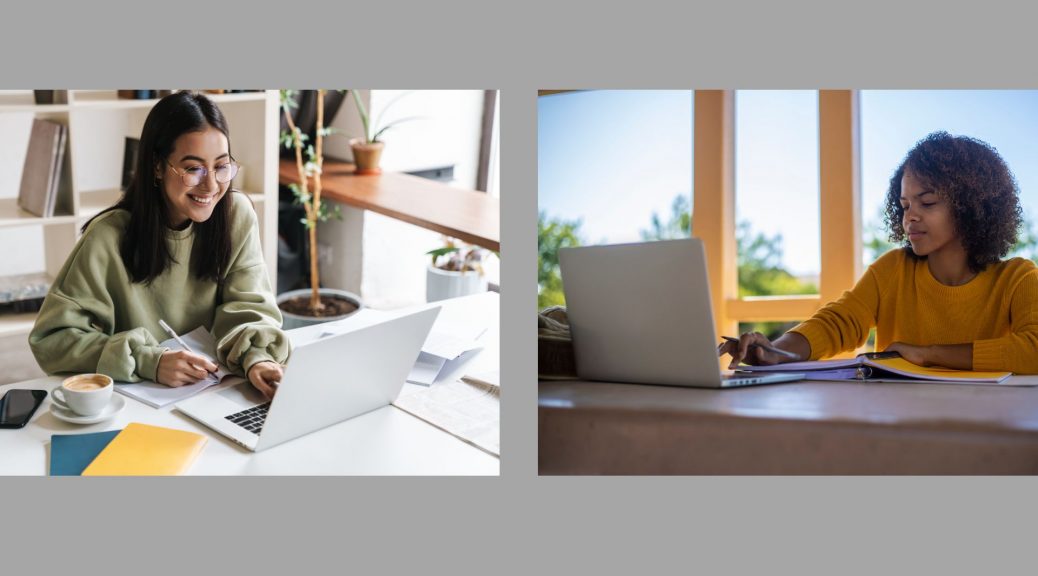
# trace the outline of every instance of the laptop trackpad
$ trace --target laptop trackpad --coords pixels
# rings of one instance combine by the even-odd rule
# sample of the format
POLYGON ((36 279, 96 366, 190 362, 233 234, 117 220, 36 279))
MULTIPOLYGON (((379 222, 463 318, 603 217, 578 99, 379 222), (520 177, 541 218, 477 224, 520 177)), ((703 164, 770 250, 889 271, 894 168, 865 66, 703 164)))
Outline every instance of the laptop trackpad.
POLYGON ((217 392, 222 397, 232 402, 236 405, 242 408, 246 408, 266 403, 267 399, 263 394, 248 382, 243 383, 217 392))

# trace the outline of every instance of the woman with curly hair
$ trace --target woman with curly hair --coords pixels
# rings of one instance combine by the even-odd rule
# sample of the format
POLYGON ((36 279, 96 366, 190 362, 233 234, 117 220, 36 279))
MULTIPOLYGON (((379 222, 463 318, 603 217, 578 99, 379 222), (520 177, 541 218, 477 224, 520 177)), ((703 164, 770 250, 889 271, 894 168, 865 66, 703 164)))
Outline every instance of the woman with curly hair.
MULTIPOLYGON (((1038 270, 1032 261, 1021 258, 1002 260, 1014 246, 1022 218, 1016 182, 1004 160, 990 145, 976 139, 936 132, 917 143, 891 177, 884 210, 891 241, 904 245, 885 254, 871 265, 855 287, 776 340, 774 346, 794 353, 802 360, 815 360, 863 346, 872 327, 876 327, 876 350, 896 351, 909 362, 924 366, 938 365, 956 369, 1038 373, 1038 270)), ((762 334, 748 333, 718 349, 733 356, 732 368, 741 361, 758 366, 792 361, 752 344, 773 345, 762 334)))

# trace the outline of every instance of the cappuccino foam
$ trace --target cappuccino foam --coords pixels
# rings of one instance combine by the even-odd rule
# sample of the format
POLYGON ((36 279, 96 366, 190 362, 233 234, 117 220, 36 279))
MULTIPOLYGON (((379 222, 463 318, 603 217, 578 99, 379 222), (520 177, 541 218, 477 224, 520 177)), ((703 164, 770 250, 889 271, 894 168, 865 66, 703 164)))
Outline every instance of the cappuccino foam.
POLYGON ((84 379, 73 380, 64 384, 65 388, 74 391, 90 391, 99 390, 107 386, 107 382, 96 379, 88 379, 84 378, 84 379))

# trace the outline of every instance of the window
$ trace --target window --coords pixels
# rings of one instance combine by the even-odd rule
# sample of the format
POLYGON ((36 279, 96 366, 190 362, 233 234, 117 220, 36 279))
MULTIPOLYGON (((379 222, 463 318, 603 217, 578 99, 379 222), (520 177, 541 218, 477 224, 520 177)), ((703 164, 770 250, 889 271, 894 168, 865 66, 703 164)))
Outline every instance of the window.
POLYGON ((820 267, 818 94, 814 91, 737 91, 735 97, 735 171, 736 197, 735 208, 738 258, 739 293, 740 297, 800 294, 817 294, 820 267))
POLYGON ((618 243, 689 236, 692 187, 692 93, 688 91, 604 91, 570 92, 539 96, 538 103, 539 306, 563 303, 557 268, 557 248, 568 245, 618 243))

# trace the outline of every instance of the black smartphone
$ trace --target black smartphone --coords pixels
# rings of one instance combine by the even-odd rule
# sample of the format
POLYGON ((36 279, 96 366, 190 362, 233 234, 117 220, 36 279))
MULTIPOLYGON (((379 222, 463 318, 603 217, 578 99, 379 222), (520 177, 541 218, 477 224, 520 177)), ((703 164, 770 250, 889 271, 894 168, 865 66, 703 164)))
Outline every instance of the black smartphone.
POLYGON ((22 428, 28 423, 47 395, 48 391, 42 390, 10 389, 0 400, 0 428, 22 428))

